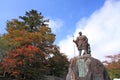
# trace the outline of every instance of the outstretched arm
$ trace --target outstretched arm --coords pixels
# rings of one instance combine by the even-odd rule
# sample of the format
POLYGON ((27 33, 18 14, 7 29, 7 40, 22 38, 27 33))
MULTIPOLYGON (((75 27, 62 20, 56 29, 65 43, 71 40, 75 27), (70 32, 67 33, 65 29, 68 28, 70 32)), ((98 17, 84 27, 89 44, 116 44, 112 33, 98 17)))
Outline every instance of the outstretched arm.
POLYGON ((76 43, 76 40, 74 40, 72 41, 76 43))

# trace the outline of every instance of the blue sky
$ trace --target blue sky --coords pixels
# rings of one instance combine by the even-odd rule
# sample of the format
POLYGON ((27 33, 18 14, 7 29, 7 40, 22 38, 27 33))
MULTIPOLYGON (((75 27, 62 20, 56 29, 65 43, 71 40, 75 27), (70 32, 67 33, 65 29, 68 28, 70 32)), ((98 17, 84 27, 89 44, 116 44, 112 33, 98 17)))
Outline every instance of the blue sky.
POLYGON ((120 27, 119 29, 120 21, 120 0, 51 0, 53 1, 47 0, 35 0, 37 1, 29 0, 1 0, 0 3, 0 9, 1 13, 0 18, 0 34, 6 33, 5 32, 6 21, 14 18, 18 18, 19 16, 23 16, 25 15, 25 11, 29 11, 32 9, 34 9, 38 11, 38 12, 42 12, 43 16, 45 16, 45 18, 50 19, 49 27, 51 27, 53 31, 56 35, 56 39, 55 44, 56 44, 61 47, 60 48, 61 52, 65 53, 68 57, 69 58, 71 58, 78 55, 78 52, 74 43, 72 42, 73 38, 72 36, 74 35, 75 36, 74 39, 76 38, 79 31, 82 31, 84 35, 85 35, 88 37, 90 45, 91 45, 92 56, 98 59, 103 60, 105 59, 105 56, 109 55, 113 55, 119 53, 120 53, 120 42, 119 44, 120 38, 119 36, 120 32, 120 27), (72 47, 75 47, 75 56, 74 53, 74 48, 72 47))
POLYGON ((5 27, 7 19, 8 20, 10 20, 14 18, 18 18, 18 16, 24 16, 26 11, 28 11, 32 9, 34 9, 38 11, 38 12, 42 12, 43 16, 47 17, 48 18, 53 19, 54 21, 58 20, 56 21, 61 21, 61 25, 62 26, 58 25, 59 26, 59 30, 57 32, 57 29, 54 31, 56 35, 56 43, 60 42, 58 41, 63 39, 69 34, 73 34, 74 31, 76 26, 75 26, 78 21, 83 17, 87 17, 91 15, 94 11, 98 9, 104 4, 104 0, 52 0, 54 1, 46 0, 35 0, 37 1, 33 0, 29 1, 30 0, 1 0, 0 3, 1 6, 0 7, 1 14, 0 17, 0 21, 1 25, 0 26, 1 26, 0 33, 1 34, 5 32, 5 27))

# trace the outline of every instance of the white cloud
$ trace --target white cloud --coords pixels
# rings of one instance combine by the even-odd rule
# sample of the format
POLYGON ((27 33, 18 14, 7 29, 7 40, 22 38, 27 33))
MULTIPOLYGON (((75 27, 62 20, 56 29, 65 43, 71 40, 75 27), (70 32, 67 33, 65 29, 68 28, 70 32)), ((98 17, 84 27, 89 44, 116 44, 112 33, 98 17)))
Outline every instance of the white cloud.
POLYGON ((52 30, 54 33, 55 33, 60 30, 60 29, 63 25, 63 21, 59 19, 50 19, 49 26, 52 30))
MULTIPOLYGON (((76 26, 77 26, 75 33, 74 31, 75 38, 80 30, 81 31, 82 31, 84 35, 86 35, 88 37, 90 45, 91 45, 91 49, 92 53, 91 51, 92 56, 96 58, 101 60, 101 61, 105 60, 105 56, 110 55, 116 54, 120 52, 120 1, 118 0, 106 0, 106 1, 103 7, 100 9, 96 11, 88 18, 84 18, 79 21, 76 26)), ((59 44, 61 51, 62 52, 66 53, 66 56, 67 54, 68 58, 70 58, 74 57, 74 50, 73 46, 72 37, 69 37, 72 35, 67 35, 70 36, 65 39, 59 42, 59 44)), ((78 53, 77 49, 76 48, 75 51, 77 57, 78 53)))

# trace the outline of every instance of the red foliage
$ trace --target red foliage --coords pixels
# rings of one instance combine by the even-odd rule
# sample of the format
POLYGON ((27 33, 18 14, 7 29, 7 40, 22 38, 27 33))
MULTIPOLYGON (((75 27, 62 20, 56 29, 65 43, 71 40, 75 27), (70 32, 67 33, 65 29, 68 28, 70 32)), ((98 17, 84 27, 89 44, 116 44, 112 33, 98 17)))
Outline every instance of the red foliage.
POLYGON ((16 76, 21 73, 22 70, 21 70, 25 63, 26 63, 26 59, 27 60, 31 61, 32 59, 30 58, 34 57, 32 56, 36 54, 34 53, 40 53, 38 51, 40 50, 36 47, 31 46, 33 45, 28 45, 28 47, 26 47, 18 48, 10 52, 9 53, 9 54, 6 58, 2 64, 4 65, 2 66, 6 72, 10 73, 12 75, 16 76))

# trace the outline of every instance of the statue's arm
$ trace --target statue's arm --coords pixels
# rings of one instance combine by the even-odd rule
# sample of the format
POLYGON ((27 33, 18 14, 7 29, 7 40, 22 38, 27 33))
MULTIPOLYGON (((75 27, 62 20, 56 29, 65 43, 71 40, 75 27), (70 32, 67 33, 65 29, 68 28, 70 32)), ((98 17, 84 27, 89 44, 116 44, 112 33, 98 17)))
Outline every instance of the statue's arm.
POLYGON ((73 40, 74 43, 77 43, 78 41, 78 36, 76 40, 73 40))
POLYGON ((74 40, 72 41, 75 43, 78 41, 74 40))

